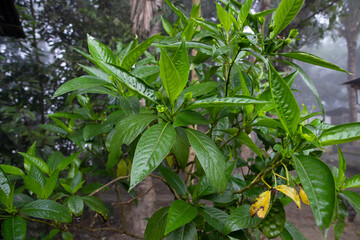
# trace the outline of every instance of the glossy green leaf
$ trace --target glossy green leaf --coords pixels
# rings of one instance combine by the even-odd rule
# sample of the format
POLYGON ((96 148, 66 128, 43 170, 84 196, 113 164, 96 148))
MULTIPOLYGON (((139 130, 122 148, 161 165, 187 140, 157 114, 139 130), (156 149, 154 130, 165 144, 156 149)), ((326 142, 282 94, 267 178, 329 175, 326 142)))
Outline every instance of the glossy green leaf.
POLYGON ((82 215, 84 206, 83 200, 80 196, 74 195, 69 198, 67 204, 70 211, 76 217, 80 217, 78 216, 82 215))
POLYGON ((44 194, 45 194, 44 198, 48 198, 53 192, 55 188, 58 178, 59 172, 60 172, 59 170, 55 170, 50 176, 50 177, 46 179, 46 181, 44 189, 44 194))
POLYGON ((3 170, 1 168, 0 170, 0 188, 7 197, 9 197, 11 191, 11 187, 10 182, 7 176, 3 170))
POLYGON ((99 60, 109 63, 114 64, 116 64, 116 59, 113 52, 112 53, 111 49, 96 39, 88 34, 87 37, 87 41, 90 54, 96 59, 99 60))
POLYGON ((3 172, 8 174, 21 176, 25 174, 24 173, 20 168, 13 166, 4 164, 0 164, 0 168, 4 171, 3 172))
POLYGON ((299 155, 294 158, 296 170, 298 174, 311 206, 315 219, 317 225, 324 231, 329 228, 331 223, 332 217, 334 213, 336 196, 335 195, 335 184, 333 176, 331 171, 329 167, 323 162, 319 159, 311 156, 299 155))
POLYGON ((45 198, 44 190, 42 185, 37 181, 31 177, 25 175, 23 176, 24 182, 24 183, 26 187, 29 191, 31 191, 37 195, 37 196, 41 198, 45 198))
POLYGON ((263 155, 259 148, 257 146, 253 141, 245 132, 241 131, 239 135, 238 134, 238 138, 240 142, 240 143, 245 144, 247 146, 260 157, 264 156, 263 155))
POLYGON ((110 79, 108 74, 101 70, 100 68, 87 66, 80 64, 79 64, 88 74, 92 76, 97 77, 109 83, 112 83, 110 79))
POLYGON ((124 69, 128 71, 131 69, 131 68, 136 62, 144 53, 149 47, 152 43, 153 41, 157 39, 159 35, 157 34, 147 39, 143 42, 137 46, 129 52, 127 54, 123 59, 120 66, 124 69))
POLYGON ((199 113, 194 111, 186 110, 185 110, 176 115, 175 120, 173 126, 175 127, 191 125, 197 125, 195 124, 203 125, 207 125, 208 123, 208 121, 199 113))
POLYGON ((17 208, 21 208, 22 207, 28 203, 33 201, 33 197, 32 199, 29 195, 20 193, 15 193, 13 196, 13 206, 17 208))
POLYGON ((225 234, 225 224, 229 216, 227 213, 217 208, 211 207, 204 207, 203 209, 199 209, 199 211, 203 216, 208 224, 218 231, 225 234))
POLYGON ((26 237, 26 220, 19 216, 13 216, 6 218, 2 223, 2 233, 4 240, 24 240, 26 237))
POLYGON ((35 217, 38 218, 51 220, 68 223, 72 221, 72 218, 70 212, 62 205, 54 201, 50 200, 37 200, 27 204, 21 209, 21 213, 31 217, 35 217))
MULTIPOLYGON (((294 240, 306 240, 306 239, 302 233, 292 224, 290 222, 286 222, 285 225, 284 230, 286 230, 290 235, 292 237, 291 240, 293 239, 294 240)), ((281 236, 283 240, 284 239, 283 237, 283 233, 279 236, 281 236)))
POLYGON ((169 36, 172 36, 173 34, 174 29, 173 28, 169 21, 167 20, 162 16, 161 15, 162 24, 163 28, 169 36))
POLYGON ((79 151, 79 152, 73 154, 63 159, 57 167, 57 170, 58 168, 61 172, 63 170, 77 158, 82 152, 83 151, 79 151))
POLYGON ((81 197, 84 202, 91 210, 96 212, 102 215, 104 219, 108 219, 109 215, 109 211, 105 205, 101 200, 96 197, 92 196, 83 196, 81 197))
POLYGON ((190 143, 201 165, 205 172, 207 177, 216 190, 217 192, 221 192, 225 190, 227 185, 227 180, 225 174, 226 167, 225 160, 218 148, 215 144, 212 139, 211 139, 206 135, 198 131, 191 129, 187 129, 187 135, 190 143))
POLYGON ((145 231, 144 238, 144 240, 159 240, 163 239, 163 238, 165 231, 167 216, 169 209, 169 207, 164 207, 155 212, 148 221, 145 231))
POLYGON ((176 138, 174 143, 171 149, 171 153, 173 153, 178 163, 182 169, 185 169, 186 166, 188 161, 189 153, 189 144, 186 133, 185 129, 183 128, 177 127, 179 128, 175 128, 176 132, 176 138))
POLYGON ((176 229, 188 223, 194 219, 196 217, 197 213, 197 209, 184 201, 180 200, 175 200, 170 207, 167 218, 166 228, 165 229, 165 235, 166 235, 176 229))
POLYGON ((187 192, 187 188, 183 180, 175 173, 171 170, 165 167, 160 166, 159 169, 161 173, 161 174, 169 185, 181 196, 184 196, 187 192))
POLYGON ((160 70, 159 66, 154 66, 151 65, 147 66, 142 66, 136 67, 133 71, 132 69, 131 74, 138 78, 143 79, 144 79, 155 74, 159 74, 160 70))
POLYGON ((345 190, 347 191, 342 191, 340 192, 340 196, 341 196, 347 200, 354 209, 359 216, 360 214, 360 194, 356 192, 345 190))
POLYGON ((103 80, 97 77, 93 76, 82 76, 77 78, 68 81, 61 85, 56 91, 52 97, 53 98, 54 98, 69 92, 83 89, 87 89, 93 87, 101 86, 105 85, 109 85, 110 83, 103 80))
POLYGON ((205 94, 210 92, 219 87, 220 84, 216 82, 203 82, 199 83, 195 83, 192 85, 184 89, 182 93, 183 94, 190 92, 192 92, 192 96, 195 97, 197 97, 205 94))
MULTIPOLYGON (((339 170, 337 178, 335 179, 338 187, 340 188, 343 184, 346 179, 345 173, 346 169, 346 162, 342 152, 338 145, 337 148, 338 148, 339 162, 339 170)), ((359 188, 360 186, 360 178, 359 180, 359 188)))
POLYGON ((255 123, 254 126, 258 126, 263 127, 276 129, 277 128, 282 128, 282 126, 281 122, 275 119, 265 117, 263 118, 262 118, 255 123))
POLYGON ((354 123, 349 123, 338 125, 323 131, 319 138, 320 143, 324 146, 328 145, 332 145, 345 143, 355 141, 360 139, 360 125, 359 121, 354 123))
POLYGON ((111 169, 115 165, 119 158, 121 154, 121 145, 124 144, 128 145, 143 131, 145 127, 157 118, 155 115, 149 114, 136 114, 123 119, 115 126, 116 132, 113 136, 110 145, 110 152, 108 156, 108 160, 106 164, 106 169, 111 169))
POLYGON ((40 124, 38 127, 45 130, 52 132, 57 133, 64 135, 68 135, 68 131, 61 127, 57 125, 51 124, 40 124))
POLYGON ((176 13, 183 22, 185 24, 187 24, 188 20, 188 18, 181 12, 183 11, 181 11, 169 0, 165 0, 166 4, 176 13))
POLYGON ((166 239, 169 240, 190 240, 197 239, 197 231, 194 223, 192 222, 189 223, 173 231, 168 235, 166 239))
POLYGON ((275 105, 275 108, 278 114, 279 119, 286 130, 292 136, 295 132, 300 119, 300 109, 292 92, 290 88, 275 69, 269 64, 269 78, 271 94, 275 105))
POLYGON ((135 151, 135 155, 133 160, 131 173, 130 180, 130 190, 158 167, 158 166, 170 151, 176 137, 175 131, 171 124, 167 123, 162 123, 153 126, 150 128, 143 134, 138 143, 135 151))
POLYGON ((256 216, 253 219, 250 214, 250 205, 241 205, 241 206, 235 209, 230 215, 226 222, 225 227, 225 233, 228 233, 253 226, 256 225, 261 222, 261 219, 256 216))
POLYGON ((172 61, 175 67, 178 72, 180 80, 181 85, 179 87, 182 91, 186 85, 188 81, 189 77, 190 67, 188 55, 188 51, 184 40, 174 55, 172 61))
POLYGON ((271 38, 275 38, 289 23, 293 20, 300 10, 304 2, 304 0, 282 0, 279 5, 276 11, 273 24, 275 29, 271 32, 270 36, 271 38))
POLYGON ((346 205, 341 197, 338 197, 337 199, 337 203, 336 214, 334 217, 335 220, 334 229, 335 240, 341 239, 340 238, 341 236, 347 224, 346 225, 345 219, 348 215, 348 210, 346 205))
POLYGON ((213 186, 210 182, 206 175, 204 176, 202 176, 199 181, 195 188, 194 193, 193 191, 193 196, 195 199, 200 197, 216 193, 216 191, 213 186))
POLYGON ((32 165, 36 166, 43 172, 49 174, 49 169, 47 165, 42 159, 31 155, 27 153, 19 152, 20 156, 21 155, 29 161, 32 165))
POLYGON ((221 5, 215 2, 216 3, 217 15, 221 24, 223 27, 227 35, 231 27, 232 23, 231 19, 228 12, 225 11, 221 6, 221 5))
POLYGON ((202 108, 217 107, 232 107, 241 106, 249 104, 259 104, 268 103, 265 101, 260 99, 244 96, 240 96, 236 97, 225 97, 221 98, 213 97, 194 101, 191 105, 186 108, 189 109, 202 108))
POLYGON ((346 180, 344 186, 342 187, 343 189, 352 188, 360 188, 360 174, 359 174, 357 175, 356 175, 346 180))
POLYGON ((167 54, 165 50, 161 49, 161 53, 159 65, 160 65, 160 76, 164 87, 169 98, 171 103, 173 104, 177 98, 179 96, 185 85, 181 78, 179 73, 175 65, 171 59, 167 54))
POLYGON ((241 26, 242 27, 246 20, 249 13, 251 9, 251 6, 253 2, 253 0, 245 0, 243 4, 239 13, 238 19, 239 23, 241 26))
POLYGON ((319 57, 309 53, 298 51, 296 52, 278 53, 278 55, 288 57, 294 59, 311 64, 338 71, 344 72, 349 74, 349 72, 343 69, 338 66, 327 61, 319 57))
POLYGON ((46 187, 45 186, 46 179, 45 176, 38 167, 34 166, 32 166, 30 171, 28 175, 39 183, 41 184, 42 188, 46 187))
POLYGON ((110 75, 116 78, 117 79, 129 89, 137 93, 147 99, 151 101, 156 103, 156 98, 154 89, 153 89, 144 83, 141 79, 137 78, 131 74, 127 71, 119 67, 103 62, 99 62, 101 68, 110 75))

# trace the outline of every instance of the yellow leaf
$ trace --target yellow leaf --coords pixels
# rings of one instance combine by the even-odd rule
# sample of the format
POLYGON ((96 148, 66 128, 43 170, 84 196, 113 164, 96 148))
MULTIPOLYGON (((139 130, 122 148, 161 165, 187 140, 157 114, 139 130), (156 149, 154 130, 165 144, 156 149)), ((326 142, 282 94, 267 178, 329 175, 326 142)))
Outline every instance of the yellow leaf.
POLYGON ((258 196, 258 198, 256 198, 250 208, 250 214, 252 218, 256 213, 258 216, 258 217, 263 219, 266 215, 268 211, 270 204, 271 194, 271 190, 267 190, 258 196))
POLYGON ((169 156, 165 156, 167 157, 165 158, 170 168, 171 169, 173 165, 174 161, 174 156, 172 155, 167 155, 169 156))
POLYGON ((117 166, 117 177, 123 176, 127 176, 127 173, 128 171, 126 162, 124 160, 120 160, 117 166))
POLYGON ((310 205, 309 202, 309 201, 305 192, 301 186, 300 187, 300 192, 299 190, 300 196, 300 197, 303 203, 309 205, 310 205))
POLYGON ((293 188, 286 185, 280 185, 274 188, 276 189, 284 194, 289 197, 293 199, 293 200, 299 208, 301 211, 301 205, 300 198, 296 190, 293 188))

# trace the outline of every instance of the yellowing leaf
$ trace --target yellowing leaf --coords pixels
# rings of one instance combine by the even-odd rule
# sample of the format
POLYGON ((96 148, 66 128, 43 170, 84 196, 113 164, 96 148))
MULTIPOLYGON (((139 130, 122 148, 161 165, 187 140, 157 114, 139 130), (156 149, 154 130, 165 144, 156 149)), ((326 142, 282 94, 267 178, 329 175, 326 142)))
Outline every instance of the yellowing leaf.
POLYGON ((271 190, 268 190, 260 194, 258 198, 256 198, 250 208, 250 214, 252 218, 256 213, 258 216, 258 217, 263 219, 268 211, 270 204, 271 194, 271 190))
POLYGON ((122 160, 118 163, 117 170, 117 177, 123 176, 127 176, 128 172, 128 167, 125 161, 123 160, 122 160))
POLYGON ((286 185, 280 185, 274 188, 283 193, 287 196, 293 199, 294 202, 296 203, 300 210, 301 210, 301 205, 300 198, 296 190, 293 188, 286 185))
POLYGON ((310 205, 309 202, 309 201, 305 192, 301 186, 300 187, 300 192, 299 190, 300 196, 300 197, 303 203, 309 205, 310 205))

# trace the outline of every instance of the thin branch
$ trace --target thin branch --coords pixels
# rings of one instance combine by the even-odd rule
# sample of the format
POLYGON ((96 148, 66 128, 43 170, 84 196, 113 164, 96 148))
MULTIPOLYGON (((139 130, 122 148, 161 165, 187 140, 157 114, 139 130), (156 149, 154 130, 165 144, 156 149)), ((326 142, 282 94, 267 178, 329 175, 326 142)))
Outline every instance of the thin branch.
POLYGON ((91 196, 97 193, 110 185, 120 180, 129 178, 129 176, 121 176, 119 177, 114 179, 108 183, 101 187, 97 189, 88 195, 89 196, 91 196))
POLYGON ((175 189, 172 188, 165 179, 159 176, 152 174, 149 175, 149 176, 159 179, 167 185, 172 193, 173 193, 176 199, 181 199, 181 198, 177 193, 175 190, 175 189))
POLYGON ((78 224, 73 224, 75 227, 80 228, 87 231, 91 232, 108 231, 112 231, 118 233, 127 235, 133 238, 139 239, 143 239, 143 237, 121 230, 117 229, 113 227, 99 228, 89 228, 85 226, 78 224))

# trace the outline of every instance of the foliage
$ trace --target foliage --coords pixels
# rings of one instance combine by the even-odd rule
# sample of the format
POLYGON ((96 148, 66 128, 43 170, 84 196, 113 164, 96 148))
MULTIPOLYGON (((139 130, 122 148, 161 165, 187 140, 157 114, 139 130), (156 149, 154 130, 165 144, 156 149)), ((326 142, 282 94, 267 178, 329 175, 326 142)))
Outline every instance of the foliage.
POLYGON ((319 99, 321 113, 308 113, 305 107, 301 112, 290 87, 299 72, 316 97, 317 93, 311 81, 298 66, 280 59, 287 57, 339 71, 346 71, 314 55, 302 52, 293 52, 279 55, 279 51, 296 40, 297 30, 292 30, 287 38, 279 38, 278 34, 296 16, 304 0, 282 0, 276 11, 268 31, 264 32, 264 17, 274 11, 267 11, 254 14, 249 12, 253 0, 246 0, 243 5, 232 0, 224 6, 217 4, 217 13, 221 24, 214 24, 197 17, 199 8, 195 5, 189 18, 167 0, 168 5, 180 18, 174 26, 163 19, 168 36, 154 36, 139 44, 136 39, 127 45, 122 45, 116 52, 88 34, 89 53, 78 51, 96 66, 81 66, 90 74, 67 81, 59 87, 53 97, 69 93, 68 102, 77 102, 80 107, 71 112, 61 112, 49 115, 55 123, 44 125, 46 129, 61 133, 75 143, 80 151, 65 158, 60 152, 54 152, 46 161, 35 155, 35 144, 26 152, 19 153, 24 157, 24 170, 7 165, 0 165, 0 200, 3 205, 3 235, 5 239, 25 239, 26 221, 39 221, 61 231, 64 239, 71 238, 70 226, 78 226, 72 218, 83 215, 85 206, 108 220, 110 212, 105 204, 93 195, 119 180, 134 201, 143 195, 137 195, 133 188, 147 176, 159 178, 167 183, 176 200, 168 207, 161 208, 149 219, 144 239, 258 239, 261 233, 270 238, 295 239, 304 238, 302 234, 286 220, 285 205, 293 201, 301 208, 300 198, 311 207, 317 224, 325 235, 332 223, 338 240, 343 230, 345 214, 343 200, 347 200, 359 212, 359 194, 346 189, 360 187, 358 175, 349 179, 345 176, 346 162, 339 147, 339 167, 332 170, 320 159, 325 146, 339 144, 360 139, 360 123, 355 123, 333 126, 316 119, 308 123, 309 118, 325 114, 319 99), (88 177, 101 173, 114 179, 104 186, 88 184, 88 177), (296 70, 288 75, 277 71, 273 64, 280 60, 296 70), (243 159, 239 157, 245 144, 252 150, 254 158, 243 159), (107 95, 108 105, 98 105, 93 94, 107 95), (188 81, 190 71, 196 71, 199 80, 188 81), (153 54, 145 51, 150 44, 156 48, 153 54), (203 132, 196 129, 196 125, 205 125, 207 130, 203 132), (190 150, 195 153, 195 158, 188 160, 190 150), (189 57, 189 51, 197 50, 196 56, 189 57), (239 173, 240 168, 248 169, 247 173, 239 173), (204 199, 213 204, 204 204, 204 199), (140 106, 140 99, 146 103, 140 106), (251 28, 251 33, 244 28, 251 28))

